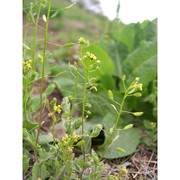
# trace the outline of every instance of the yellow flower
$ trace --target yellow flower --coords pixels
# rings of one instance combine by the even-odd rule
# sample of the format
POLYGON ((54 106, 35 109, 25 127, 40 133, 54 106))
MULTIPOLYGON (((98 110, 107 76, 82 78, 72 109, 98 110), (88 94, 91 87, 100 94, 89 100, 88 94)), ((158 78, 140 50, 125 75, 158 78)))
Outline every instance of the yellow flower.
POLYGON ((82 37, 80 37, 78 41, 79 44, 82 45, 89 45, 89 41, 87 40, 82 37))
POLYGON ((72 153, 73 151, 73 147, 68 147, 68 150, 67 148, 68 153, 72 153))
POLYGON ((156 127, 156 123, 154 122, 152 122, 150 123, 152 128, 155 128, 156 127))
POLYGON ((55 104, 53 108, 54 110, 54 112, 60 113, 61 112, 61 108, 60 110, 61 106, 60 105, 56 106, 55 104))
POLYGON ((87 57, 88 57, 92 60, 97 60, 97 58, 93 53, 87 52, 86 51, 87 57))
POLYGON ((30 71, 31 68, 32 70, 32 60, 27 60, 29 61, 23 61, 23 65, 26 71, 30 71))
POLYGON ((142 91, 142 87, 143 85, 142 84, 138 84, 138 88, 137 86, 138 90, 142 91))

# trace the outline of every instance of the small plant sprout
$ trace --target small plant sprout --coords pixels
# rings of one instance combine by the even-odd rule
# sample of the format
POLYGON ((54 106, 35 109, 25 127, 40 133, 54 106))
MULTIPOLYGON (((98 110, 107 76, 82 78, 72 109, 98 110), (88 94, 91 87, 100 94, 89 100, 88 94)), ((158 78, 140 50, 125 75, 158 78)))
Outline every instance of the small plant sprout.
POLYGON ((119 179, 120 179, 124 180, 122 179, 126 178, 127 174, 128 174, 128 170, 127 170, 126 166, 120 166, 119 171, 119 179))

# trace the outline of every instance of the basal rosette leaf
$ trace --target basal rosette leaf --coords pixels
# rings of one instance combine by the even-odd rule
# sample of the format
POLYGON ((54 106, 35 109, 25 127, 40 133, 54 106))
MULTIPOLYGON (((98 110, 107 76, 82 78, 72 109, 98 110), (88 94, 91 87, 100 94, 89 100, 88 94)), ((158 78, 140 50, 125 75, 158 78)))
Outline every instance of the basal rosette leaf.
MULTIPOLYGON (((111 145, 109 147, 107 151, 104 155, 103 157, 108 159, 112 159, 127 156, 133 153, 134 153, 137 147, 140 142, 140 134, 139 130, 135 128, 130 128, 132 129, 122 130, 117 130, 115 136, 117 139, 113 141, 111 145), (116 150, 116 148, 121 148, 125 151, 121 152, 116 150)), ((103 153, 107 145, 109 138, 109 134, 105 133, 105 140, 104 144, 98 147, 97 152, 99 156, 103 155, 103 153)))
POLYGON ((157 46, 156 42, 151 42, 149 43, 145 42, 138 48, 128 55, 128 56, 123 63, 123 70, 124 74, 128 74, 128 80, 130 81, 135 77, 139 77, 141 78, 141 82, 145 88, 147 86, 149 82, 156 78, 157 74, 157 46))

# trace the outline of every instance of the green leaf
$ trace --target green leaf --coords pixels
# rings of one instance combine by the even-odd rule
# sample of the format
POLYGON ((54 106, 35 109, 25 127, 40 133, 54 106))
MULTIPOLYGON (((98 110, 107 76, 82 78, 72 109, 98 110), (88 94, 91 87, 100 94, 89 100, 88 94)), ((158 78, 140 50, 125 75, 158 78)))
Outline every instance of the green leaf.
POLYGON ((118 116, 111 113, 107 113, 104 117, 102 123, 104 126, 106 131, 107 130, 113 127, 115 123, 116 119, 116 116, 118 116))
POLYGON ((140 77, 140 81, 143 85, 145 87, 147 86, 149 82, 156 78, 157 74, 157 44, 155 43, 145 43, 141 45, 141 46, 131 53, 130 53, 123 63, 123 70, 124 74, 129 74, 128 79, 130 81, 132 81, 134 77, 140 77))
POLYGON ((55 17, 59 14, 59 10, 56 11, 52 14, 50 18, 54 18, 55 17))
POLYGON ((47 88, 46 88, 44 92, 46 95, 46 96, 50 95, 53 91, 55 87, 55 85, 56 84, 53 83, 49 84, 47 88))
POLYGON ((23 42, 23 47, 28 50, 31 50, 31 48, 25 44, 23 42))
POLYGON ((111 102, 107 97, 107 92, 101 92, 96 94, 92 93, 91 96, 88 97, 88 102, 92 104, 92 106, 91 111, 93 112, 93 116, 95 114, 103 115, 104 117, 104 112, 112 112, 111 102))
MULTIPOLYGON (((117 140, 112 142, 112 143, 103 157, 108 159, 112 159, 122 157, 127 156, 131 154, 136 151, 137 146, 140 142, 140 133, 138 129, 132 128, 131 129, 125 130, 116 131, 115 137, 116 136, 118 136, 118 138, 117 140), (116 148, 118 148, 121 147, 126 152, 115 151, 116 148)), ((106 137, 104 144, 98 147, 97 153, 101 156, 103 154, 108 142, 109 138, 109 134, 105 133, 105 137, 106 137)))
POLYGON ((34 179, 34 180, 39 178, 39 173, 40 169, 37 162, 36 162, 33 167, 32 170, 32 179, 34 179))
POLYGON ((81 126, 82 122, 82 118, 75 118, 74 120, 73 118, 72 124, 74 128, 75 131, 77 129, 81 126))
POLYGON ((29 165, 29 158, 25 155, 23 155, 23 173, 26 173, 28 169, 29 165))
POLYGON ((111 105, 117 114, 118 114, 118 112, 116 106, 113 104, 111 104, 111 105))
POLYGON ((127 46, 129 52, 131 52, 133 50, 135 41, 135 25, 133 24, 124 25, 123 23, 119 22, 114 22, 111 29, 111 34, 114 40, 115 39, 117 41, 122 43, 127 46))
MULTIPOLYGON (((40 135, 39 138, 39 144, 41 145, 45 145, 49 143, 54 141, 53 137, 49 135, 40 135)), ((57 141, 59 140, 57 139, 56 139, 57 141)))
MULTIPOLYGON (((73 95, 74 86, 75 82, 75 79, 69 71, 68 69, 69 69, 68 65, 65 63, 61 63, 61 65, 53 66, 55 67, 50 67, 50 71, 52 75, 56 75, 60 73, 58 72, 62 72, 66 71, 66 73, 64 73, 60 76, 62 77, 55 77, 53 82, 56 86, 61 92, 63 96, 66 96, 73 95)), ((83 83, 82 85, 83 80, 82 77, 79 76, 79 83, 77 88, 78 88, 77 92, 77 96, 80 97, 81 95, 81 91, 83 88, 83 83)))
POLYGON ((66 43, 68 44, 64 44, 63 47, 71 47, 75 44, 73 43, 66 43))
POLYGON ((61 10, 67 10, 75 5, 76 3, 75 2, 71 4, 63 9, 61 10))
POLYGON ((92 157, 96 166, 99 165, 99 158, 95 151, 92 149, 91 153, 92 151, 92 157))
POLYGON ((30 121, 26 120, 24 120, 23 123, 23 128, 25 128, 29 131, 33 129, 38 127, 39 124, 38 123, 34 123, 30 121))
POLYGON ((80 141, 76 144, 74 145, 76 146, 80 146, 86 143, 84 142, 86 141, 82 140, 80 141))
POLYGON ((37 148, 36 144, 36 140, 34 136, 27 131, 27 129, 23 128, 23 139, 27 141, 33 148, 37 148))
POLYGON ((32 172, 32 179, 34 180, 38 180, 36 179, 41 178, 43 180, 47 178, 48 176, 49 178, 49 173, 45 165, 45 164, 40 165, 40 164, 36 162, 33 167, 32 172))
POLYGON ((102 130, 103 126, 102 124, 97 124, 93 129, 91 133, 90 132, 90 136, 91 138, 96 137, 99 135, 101 130, 102 130))
POLYGON ((40 96, 38 95, 33 97, 32 96, 31 102, 32 100, 31 108, 32 112, 37 112, 38 108, 39 110, 40 104, 40 96))

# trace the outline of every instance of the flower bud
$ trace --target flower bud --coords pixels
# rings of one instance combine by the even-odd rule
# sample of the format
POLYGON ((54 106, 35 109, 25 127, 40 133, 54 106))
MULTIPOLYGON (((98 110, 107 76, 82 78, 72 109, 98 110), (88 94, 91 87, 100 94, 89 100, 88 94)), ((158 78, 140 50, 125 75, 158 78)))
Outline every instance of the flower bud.
POLYGON ((122 129, 126 130, 129 129, 133 127, 133 124, 129 124, 122 129))
POLYGON ((132 96, 139 97, 143 96, 142 95, 141 93, 135 93, 133 94, 132 95, 132 96))
POLYGON ((123 82, 126 78, 126 75, 123 75, 122 78, 123 82))

